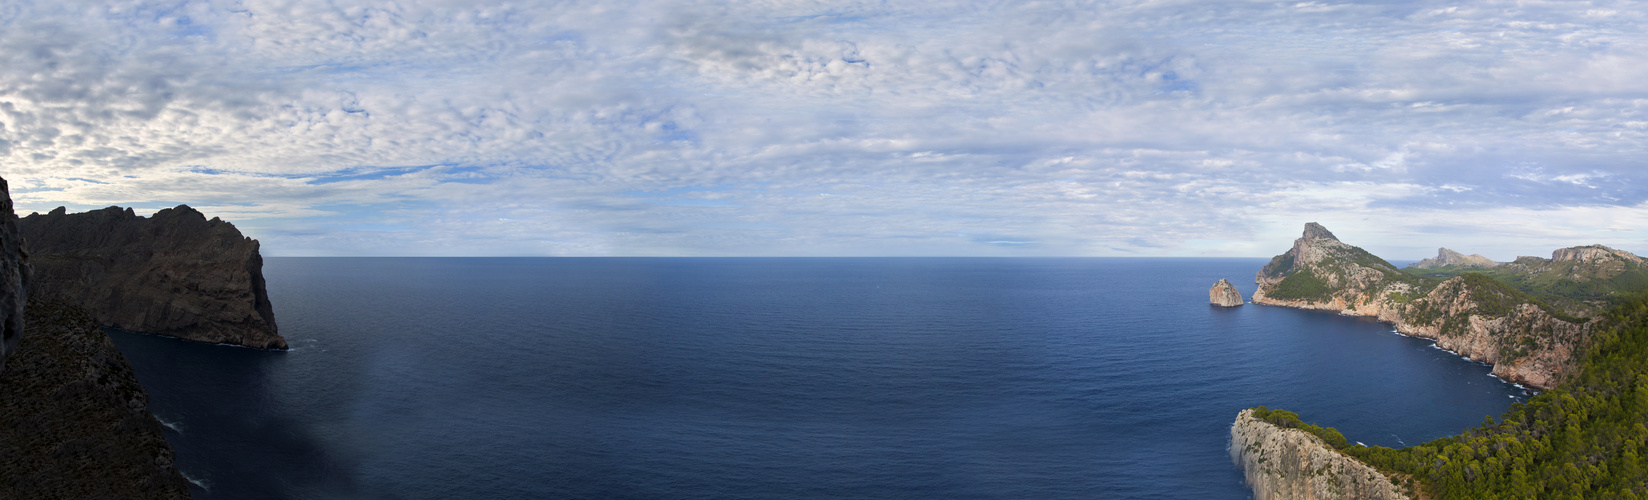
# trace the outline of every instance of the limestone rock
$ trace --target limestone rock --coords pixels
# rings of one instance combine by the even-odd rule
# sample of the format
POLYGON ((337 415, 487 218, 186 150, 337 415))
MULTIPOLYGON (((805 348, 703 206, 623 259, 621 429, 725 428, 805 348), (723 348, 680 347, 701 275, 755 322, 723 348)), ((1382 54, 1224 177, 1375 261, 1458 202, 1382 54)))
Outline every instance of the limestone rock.
POLYGON ((127 209, 115 207, 70 215, 61 207, 44 216, 37 213, 20 219, 19 225, 35 267, 34 289, 85 309, 100 323, 129 331, 170 336, 191 340, 281 350, 288 346, 278 332, 262 274, 263 262, 257 241, 243 236, 232 224, 216 218, 210 220, 185 204, 144 218, 127 209))
POLYGON ((1439 248, 1437 257, 1425 259, 1409 266, 1415 268, 1434 268, 1450 266, 1481 268, 1492 268, 1500 266, 1501 264, 1479 254, 1465 255, 1446 248, 1439 248))
POLYGON ((1234 307, 1244 305, 1244 299, 1238 290, 1230 283, 1225 279, 1221 278, 1209 291, 1210 303, 1214 305, 1226 307, 1234 307))
POLYGON ((4 371, 6 361, 10 354, 17 350, 24 334, 24 315, 29 293, 31 268, 27 254, 22 247, 22 241, 9 192, 9 184, 0 177, 0 374, 4 371))
POLYGON ((1391 500, 1408 498, 1396 484, 1375 469, 1333 449, 1319 438, 1299 429, 1284 429, 1254 417, 1252 408, 1240 412, 1231 428, 1230 454, 1233 460, 1243 470, 1247 484, 1252 488, 1255 500, 1309 500, 1354 499, 1391 500))
POLYGON ((1622 260, 1636 264, 1642 264, 1644 259, 1634 254, 1614 249, 1601 245, 1591 245, 1559 249, 1554 251, 1551 260, 1555 262, 1576 261, 1589 263, 1615 259, 1622 260))

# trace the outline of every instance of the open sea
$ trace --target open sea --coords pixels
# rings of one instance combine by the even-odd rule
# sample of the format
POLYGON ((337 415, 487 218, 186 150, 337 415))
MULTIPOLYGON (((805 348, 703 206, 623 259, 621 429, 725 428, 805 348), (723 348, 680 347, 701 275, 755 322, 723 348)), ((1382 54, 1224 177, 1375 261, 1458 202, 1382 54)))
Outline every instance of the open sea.
POLYGON ((1238 410, 1256 405, 1285 408, 1369 445, 1402 446, 1456 433, 1526 397, 1521 389, 1488 376, 1488 369, 1367 319, 1251 304, 1229 310, 1208 305, 1207 290, 1218 278, 1228 278, 1248 297, 1263 259, 739 258, 268 258, 264 270, 280 331, 295 349, 271 352, 110 331, 144 385, 199 499, 639 498, 650 499, 931 498, 935 499, 1112 498, 1246 499, 1251 495, 1226 451, 1229 427, 1238 410))

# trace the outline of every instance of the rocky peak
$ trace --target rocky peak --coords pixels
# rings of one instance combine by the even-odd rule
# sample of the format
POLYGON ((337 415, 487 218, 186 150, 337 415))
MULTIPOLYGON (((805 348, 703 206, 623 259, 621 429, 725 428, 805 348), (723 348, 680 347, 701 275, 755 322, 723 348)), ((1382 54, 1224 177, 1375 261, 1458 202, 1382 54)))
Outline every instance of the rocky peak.
POLYGON ((1308 240, 1324 239, 1338 241, 1335 235, 1323 226, 1315 222, 1307 222, 1301 239, 1308 240))
POLYGON ((1613 258, 1618 258, 1629 262, 1641 264, 1644 259, 1631 253, 1618 250, 1602 245, 1589 245, 1558 249, 1553 252, 1551 260, 1557 262, 1567 261, 1590 262, 1595 262, 1613 258))
POLYGON ((1448 266, 1454 266, 1488 268, 1497 267, 1501 264, 1479 254, 1466 255, 1446 248, 1439 248, 1437 256, 1433 258, 1424 259, 1410 266, 1416 268, 1434 268, 1448 266))

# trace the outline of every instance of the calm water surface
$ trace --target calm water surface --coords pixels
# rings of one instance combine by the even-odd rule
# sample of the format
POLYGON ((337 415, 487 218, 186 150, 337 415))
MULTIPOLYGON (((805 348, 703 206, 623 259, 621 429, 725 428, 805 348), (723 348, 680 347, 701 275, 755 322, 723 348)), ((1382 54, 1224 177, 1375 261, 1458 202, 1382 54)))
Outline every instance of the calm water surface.
POLYGON ((1272 307, 1209 307, 1206 289, 1226 277, 1248 296, 1260 259, 510 259, 269 258, 265 271, 279 324, 293 351, 268 352, 112 332, 150 392, 153 412, 171 426, 180 469, 202 485, 196 498, 1249 498, 1225 450, 1230 422, 1240 409, 1260 404, 1288 408, 1361 442, 1398 447, 1444 436, 1501 412, 1523 392, 1488 376, 1488 367, 1460 359, 1370 320, 1272 307))

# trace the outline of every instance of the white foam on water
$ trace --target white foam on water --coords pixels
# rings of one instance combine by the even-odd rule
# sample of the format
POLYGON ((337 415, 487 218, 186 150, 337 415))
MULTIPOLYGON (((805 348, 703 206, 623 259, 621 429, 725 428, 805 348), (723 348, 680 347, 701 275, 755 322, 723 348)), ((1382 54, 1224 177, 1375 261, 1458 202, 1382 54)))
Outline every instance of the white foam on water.
POLYGON ((156 415, 153 417, 160 423, 167 428, 175 432, 181 433, 183 432, 181 428, 180 424, 168 421, 156 415))
POLYGON ((192 477, 187 473, 180 470, 180 474, 190 483, 206 491, 210 491, 210 481, 203 479, 197 479, 192 477))

